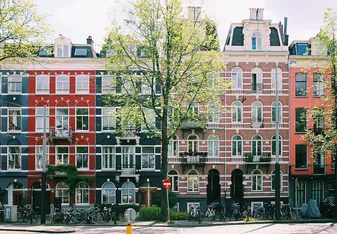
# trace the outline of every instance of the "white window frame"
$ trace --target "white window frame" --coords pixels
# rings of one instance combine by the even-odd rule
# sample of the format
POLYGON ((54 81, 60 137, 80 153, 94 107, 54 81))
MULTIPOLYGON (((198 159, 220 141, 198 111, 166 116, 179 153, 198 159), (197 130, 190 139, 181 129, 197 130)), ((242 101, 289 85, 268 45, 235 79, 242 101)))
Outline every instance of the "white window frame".
POLYGON ((243 140, 241 136, 239 135, 234 135, 231 140, 232 142, 232 152, 231 152, 233 157, 242 157, 243 155, 243 140), (235 154, 233 154, 234 150, 234 142, 235 144, 235 154), (237 138, 237 136, 241 138, 239 139, 234 139, 236 136, 237 138), (241 142, 241 147, 239 147, 239 142, 241 142), (239 153, 241 152, 241 156, 239 153), (240 148, 240 152, 239 151, 240 148))
POLYGON ((219 137, 216 135, 210 135, 208 138, 208 157, 219 157, 219 137))
POLYGON ((69 148, 68 146, 63 146, 59 145, 55 147, 56 149, 55 148, 56 153, 55 151, 56 156, 55 165, 68 165, 70 161, 69 148), (59 149, 62 148, 67 149, 67 152, 61 153, 59 153, 59 149), (61 156, 60 158, 58 157, 61 156), (62 160, 59 160, 60 159, 62 160))
POLYGON ((192 206, 196 207, 196 206, 200 207, 200 202, 187 202, 187 211, 189 214, 191 210, 190 210, 192 206))
POLYGON ((69 205, 70 199, 69 187, 64 183, 63 182, 59 182, 55 187, 55 196, 59 198, 61 198, 61 205, 69 205), (67 198, 66 200, 69 202, 65 202, 65 198, 67 198), (60 189, 61 184, 62 186, 60 189))
POLYGON ((120 204, 135 204, 136 202, 136 194, 135 196, 136 190, 135 192, 136 188, 135 186, 132 182, 128 181, 124 183, 123 183, 121 187, 121 200, 120 204), (123 193, 125 190, 127 193, 127 200, 125 203, 123 199, 124 194, 123 193), (123 188, 124 185, 129 185, 127 184, 133 185, 133 188, 128 188, 130 187, 125 188, 125 187, 123 188), (130 202, 129 195, 131 191, 131 196, 133 200, 134 201, 130 202))
MULTIPOLYGON (((42 161, 43 153, 42 149, 43 151, 43 146, 39 145, 36 145, 35 148, 35 170, 39 171, 42 170, 42 161)), ((46 146, 46 165, 49 165, 49 146, 46 146)))
POLYGON ((251 151, 253 156, 260 157, 262 156, 263 146, 263 139, 261 135, 257 134, 256 134, 254 135, 253 135, 251 139, 252 139, 251 142, 251 151), (259 137, 259 139, 254 139, 258 137, 259 137), (254 150, 254 145, 255 147, 255 153, 254 150))
POLYGON ((193 169, 192 168, 189 172, 188 170, 187 177, 187 192, 199 192, 200 188, 199 183, 199 172, 197 170, 193 169), (190 173, 193 171, 197 173, 197 174, 190 175, 190 173), (195 185, 197 185, 196 189, 195 186, 195 185))
POLYGON ((89 185, 84 182, 81 182, 77 184, 75 192, 75 204, 78 205, 88 205, 90 201, 90 189, 89 185), (85 187, 80 187, 83 185, 85 185, 85 187))
POLYGON ((133 146, 122 146, 121 154, 122 152, 121 164, 122 168, 134 168, 136 167, 135 154, 135 147, 133 146))
POLYGON ((155 159, 156 161, 155 147, 153 146, 142 146, 141 164, 141 169, 144 170, 155 170, 155 159), (146 148, 150 148, 153 149, 153 152, 144 152, 145 147, 146 148), (147 167, 143 167, 143 160, 147 161, 147 165, 148 165, 147 167), (150 165, 151 157, 153 160, 153 165, 151 168, 150 165))
POLYGON ((78 169, 79 170, 88 170, 89 168, 89 162, 90 164, 89 155, 89 147, 85 145, 81 146, 82 145, 77 145, 76 148, 76 166, 78 169), (87 160, 87 166, 85 167, 84 168, 83 163, 86 156, 87 160), (82 165, 79 165, 78 162, 78 158, 82 158, 81 163, 82 161, 82 165), (79 152, 80 147, 82 149, 86 149, 86 152, 79 152))
POLYGON ((279 118, 279 123, 283 122, 282 121, 282 110, 283 112, 282 104, 279 100, 278 103, 278 108, 276 106, 277 106, 277 102, 275 101, 273 102, 272 103, 272 122, 275 123, 276 121, 276 110, 278 109, 279 118))
POLYGON ((22 112, 21 108, 8 108, 8 127, 8 131, 11 132, 20 132, 22 129, 22 112), (14 128, 14 129, 12 129, 10 128, 10 124, 13 124, 14 128), (15 130, 15 126, 19 126, 20 128, 21 129, 16 129, 15 130), (11 120, 13 121, 10 121, 11 120))
MULTIPOLYGON (((38 132, 43 132, 44 130, 44 107, 36 107, 35 110, 35 131, 38 132)), ((49 129, 49 107, 46 107, 46 130, 48 133, 49 129)))
POLYGON ((66 43, 67 44, 56 44, 56 57, 70 57, 71 48, 70 44, 66 43))
POLYGON ((177 135, 174 135, 170 140, 168 146, 168 157, 175 157, 179 156, 179 139, 177 135))
POLYGON ((251 191, 254 192, 259 192, 263 191, 263 173, 262 171, 258 169, 254 169, 251 174, 251 191), (259 171, 261 173, 257 174, 254 174, 255 171, 259 171), (255 182, 255 188, 254 185, 254 180, 255 182), (260 184, 260 189, 259 187, 260 184))
MULTIPOLYGON (((146 122, 150 129, 155 129, 156 125, 156 115, 154 110, 150 109, 145 109, 144 107, 143 112, 145 116, 146 122)), ((148 131, 148 130, 145 123, 142 123, 141 128, 142 131, 148 131)))
POLYGON ((67 107, 63 107, 59 108, 56 108, 56 114, 55 119, 56 125, 56 129, 68 129, 69 127, 69 108, 67 107), (60 110, 64 110, 66 112, 59 113, 57 112, 60 110), (58 125, 58 122, 60 122, 60 125, 58 125))
POLYGON ((219 123, 220 120, 219 107, 216 103, 215 105, 214 102, 210 102, 209 104, 209 108, 208 113, 209 111, 208 122, 211 123, 219 123))
POLYGON ((116 204, 116 201, 117 189, 114 183, 110 182, 106 182, 102 185, 101 190, 101 203, 104 204, 116 204), (104 198, 105 194, 107 198, 107 202, 104 201, 104 198), (112 185, 112 187, 104 187, 107 185, 112 185))
POLYGON ((12 145, 7 147, 7 170, 21 170, 22 168, 22 149, 20 145, 12 145), (18 149, 18 152, 12 152, 11 154, 10 150, 11 148, 15 148, 18 149), (13 161, 13 165, 11 168, 10 165, 10 161, 13 161), (16 165, 16 164, 20 166, 18 168, 16 165), (10 160, 11 159, 13 160, 10 160))
POLYGON ((111 146, 105 145, 107 146, 102 146, 102 152, 101 165, 101 169, 104 170, 116 170, 116 151, 115 146, 111 146), (106 167, 109 166, 110 166, 111 164, 111 167, 106 167), (105 151, 108 150, 108 152, 105 151))
POLYGON ((89 117, 89 108, 87 107, 77 107, 76 110, 76 131, 81 132, 85 131, 89 131, 89 126, 90 122, 89 117), (79 113, 77 112, 81 110, 85 110, 88 112, 86 113, 79 113), (78 126, 78 122, 81 122, 81 126, 78 126), (87 118, 87 121, 85 121, 85 118, 87 118), (86 126, 85 124, 86 122, 86 126))
POLYGON ((67 75, 57 75, 56 78, 56 94, 69 94, 70 90, 69 76, 67 75))
POLYGON ((103 75, 102 78, 102 94, 116 93, 116 76, 114 75, 103 75))
POLYGON ((172 169, 168 171, 168 179, 170 179, 171 183, 171 191, 174 192, 179 192, 179 174, 176 170, 172 169), (177 174, 170 174, 170 172, 174 172, 177 174), (177 187, 177 189, 174 188, 177 187))
POLYGON ((188 136, 187 141, 187 151, 190 152, 190 151, 194 152, 198 152, 199 150, 199 138, 196 134, 192 134, 188 136), (191 137, 195 138, 197 139, 191 139, 191 137))
POLYGON ((242 123, 243 121, 243 113, 242 109, 243 111, 242 103, 238 101, 236 101, 232 103, 232 115, 231 117, 232 123, 242 123), (239 120, 241 121, 238 121, 239 120))
POLYGON ((261 50, 262 48, 262 40, 261 33, 259 32, 254 32, 252 35, 252 50, 261 50), (254 39, 255 41, 255 49, 254 46, 254 39))
MULTIPOLYGON (((272 142, 271 147, 272 147, 271 150, 271 154, 272 156, 276 156, 276 135, 273 135, 271 139, 271 144, 272 142), (275 145, 275 154, 272 152, 274 152, 273 148, 274 150, 274 143, 275 145)), ((279 156, 282 156, 283 149, 282 151, 283 144, 283 140, 282 136, 279 135, 279 156)))
POLYGON ((117 108, 115 107, 102 107, 102 131, 107 131, 112 132, 110 131, 115 131, 117 126, 117 108))
POLYGON ((277 75, 277 81, 278 91, 279 91, 283 90, 283 84, 282 86, 283 81, 282 74, 283 74, 281 68, 277 67, 271 70, 271 90, 276 90, 276 73, 277 75))
POLYGON ((263 121, 263 104, 259 101, 255 101, 252 103, 251 110, 251 122, 254 123, 262 123, 263 121), (261 117, 260 121, 259 119, 259 114, 261 117))
POLYGON ((8 94, 21 94, 22 92, 22 86, 23 80, 21 75, 9 75, 8 78, 8 94))
POLYGON ((37 75, 36 78, 36 94, 49 94, 50 92, 50 76, 48 75, 37 75), (39 88, 40 87, 42 88, 39 88))
POLYGON ((234 67, 231 71, 231 79, 233 83, 232 89, 237 90, 242 90, 243 88, 243 74, 242 69, 238 67, 234 67))
POLYGON ((90 85, 89 84, 89 77, 90 79, 89 75, 77 75, 76 78, 76 93, 79 94, 88 94, 89 92, 90 85))

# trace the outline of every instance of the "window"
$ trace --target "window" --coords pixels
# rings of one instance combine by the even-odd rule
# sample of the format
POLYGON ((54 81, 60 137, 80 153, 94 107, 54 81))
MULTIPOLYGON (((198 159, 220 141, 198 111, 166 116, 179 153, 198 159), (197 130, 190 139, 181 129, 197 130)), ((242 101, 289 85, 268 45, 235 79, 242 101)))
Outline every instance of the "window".
POLYGON ((199 114, 199 103, 191 103, 191 112, 193 116, 198 116, 199 114))
POLYGON ((282 83, 282 71, 278 66, 277 68, 273 68, 271 71, 271 88, 272 90, 276 90, 276 85, 278 90, 283 90, 282 83))
POLYGON ((68 129, 68 123, 69 119, 68 110, 67 108, 57 108, 56 111, 56 128, 59 129, 68 129))
POLYGON ((243 146, 242 137, 238 135, 236 135, 232 137, 232 156, 242 156, 242 150, 243 146))
POLYGON ((102 167, 103 171, 105 169, 115 170, 116 165, 115 148, 111 146, 105 146, 103 147, 102 148, 102 167))
POLYGON ((69 188, 65 183, 61 182, 56 185, 56 192, 55 197, 57 197, 61 199, 61 203, 64 205, 69 204, 70 197, 69 194, 69 188))
POLYGON ((21 168, 21 147, 19 146, 12 146, 8 147, 8 161, 7 166, 8 164, 8 170, 20 170, 21 168))
POLYGON ((50 89, 50 80, 48 75, 40 75, 36 76, 36 93, 41 93, 48 94, 50 89))
POLYGON ((272 105, 272 122, 276 122, 278 119, 279 124, 281 122, 282 118, 282 104, 279 102, 273 102, 272 105), (278 118, 276 117, 278 114, 278 118))
POLYGON ((76 78, 76 93, 87 93, 85 94, 89 93, 89 76, 87 75, 78 75, 76 78))
MULTIPOLYGON (((36 146, 35 149, 35 169, 37 170, 41 170, 42 168, 42 162, 43 150, 43 146, 36 146)), ((46 147, 46 165, 49 165, 49 147, 46 147)))
MULTIPOLYGON (((36 107, 36 111, 35 115, 36 115, 35 121, 36 121, 35 125, 36 129, 36 132, 43 132, 44 130, 44 107, 36 107)), ((46 129, 49 129, 49 109, 50 108, 46 107, 46 129)))
MULTIPOLYGON (((272 154, 273 156, 276 155, 276 138, 275 134, 272 138, 272 154)), ((279 137, 279 156, 283 155, 282 154, 282 139, 280 135, 279 137)))
POLYGON ((22 93, 22 77, 18 75, 10 75, 8 78, 8 93, 22 93))
POLYGON ((262 191, 263 187, 263 175, 261 171, 257 169, 255 169, 252 173, 251 178, 252 176, 252 191, 262 191))
POLYGON ((76 190, 75 192, 76 204, 89 204, 89 187, 86 183, 82 182, 81 182, 77 184, 76 190))
POLYGON ((314 122, 314 132, 317 133, 322 133, 322 132, 325 128, 325 122, 326 114, 325 109, 321 108, 314 108, 312 115, 314 122))
POLYGON ((57 52, 56 50, 57 54, 56 57, 70 57, 69 54, 69 45, 58 45, 56 46, 57 52))
POLYGON ((313 79, 314 77, 314 90, 313 95, 316 97, 320 97, 325 95, 325 78, 323 74, 319 74, 315 73, 313 79))
POLYGON ((323 196, 323 182, 319 181, 315 181, 311 183, 311 198, 317 201, 317 204, 320 204, 321 200, 322 202, 323 196))
POLYGON ((69 158, 68 147, 56 147, 56 165, 67 164, 69 164, 69 158))
POLYGON ((263 107, 261 102, 257 101, 254 101, 252 104, 252 114, 251 112, 252 123, 261 123, 262 121, 262 111, 263 107))
POLYGON ((154 147, 142 147, 142 169, 155 169, 155 151, 154 147))
POLYGON ((76 149, 76 165, 78 169, 89 169, 89 158, 88 147, 84 146, 77 146, 76 149))
POLYGON ((64 75, 60 75, 56 77, 56 93, 65 94, 69 93, 69 76, 64 75))
POLYGON ((87 52, 88 52, 87 48, 76 48, 74 54, 74 56, 85 57, 87 56, 87 52))
POLYGON ((302 204, 307 202, 306 201, 305 195, 306 193, 306 186, 305 182, 304 182, 300 181, 302 182, 297 182, 295 186, 295 201, 294 203, 295 207, 301 207, 302 204))
POLYGON ((168 156, 170 157, 174 157, 175 155, 175 157, 179 155, 179 149, 178 151, 179 145, 179 140, 177 136, 175 135, 170 139, 168 147, 168 156))
POLYGON ((125 182, 121 187, 122 199, 121 203, 124 204, 131 204, 135 203, 135 185, 131 182, 125 182))
POLYGON ((307 145, 296 145, 295 151, 296 156, 295 167, 297 169, 307 169, 307 145))
POLYGON ((198 140, 199 140, 197 135, 190 135, 188 138, 188 151, 193 152, 197 152, 199 148, 198 147, 198 140))
POLYGON ((251 83, 252 86, 251 87, 252 93, 262 93, 263 91, 263 80, 262 69, 258 67, 254 67, 252 70, 251 74, 252 78, 251 83))
POLYGON ((116 128, 116 123, 117 119, 116 112, 116 108, 114 107, 104 107, 102 110, 102 116, 103 120, 102 129, 104 131, 108 131, 115 130, 116 128))
MULTIPOLYGON (((275 185, 276 187, 275 181, 276 183, 275 178, 275 170, 273 170, 271 175, 272 183, 272 191, 275 191, 275 185)), ((280 191, 282 191, 282 186, 283 188, 282 183, 283 183, 282 178, 282 173, 280 170, 280 191)))
POLYGON ((298 133, 305 133, 307 128, 307 110, 304 108, 296 108, 295 111, 296 117, 295 115, 296 121, 295 132, 298 133))
POLYGON ((262 154, 262 139, 260 135, 254 135, 252 138, 252 155, 255 156, 261 156, 262 154))
POLYGON ((219 140, 218 136, 214 135, 212 135, 208 137, 208 156, 213 157, 218 157, 219 155, 219 140))
POLYGON ((189 171, 187 176, 188 184, 188 192, 198 192, 199 190, 199 175, 197 171, 193 169, 189 171))
POLYGON ((76 130, 82 131, 86 131, 89 130, 89 112, 88 108, 77 108, 76 111, 76 130))
POLYGON ((168 173, 168 178, 170 179, 171 183, 171 191, 174 192, 178 192, 179 190, 179 175, 177 171, 175 170, 170 170, 168 173))
POLYGON ((252 50, 261 50, 261 43, 262 45, 261 34, 258 32, 254 32, 252 35, 252 50))
POLYGON ((135 149, 134 147, 130 147, 124 146, 126 147, 122 147, 122 168, 135 168, 135 149))
POLYGON ((219 123, 219 106, 213 102, 211 102, 209 103, 208 118, 208 122, 213 123, 219 123))
POLYGON ((232 122, 242 122, 242 103, 238 101, 235 101, 232 105, 232 122))
POLYGON ((231 72, 232 74, 233 89, 241 89, 243 88, 243 84, 242 69, 237 67, 233 68, 231 72))
POLYGON ((146 130, 150 130, 148 129, 152 130, 155 129, 156 125, 156 118, 155 111, 151 109, 145 109, 147 108, 143 109, 143 114, 145 115, 146 123, 146 124, 144 122, 141 127, 141 128, 143 131, 146 130), (147 128, 148 125, 149 129, 147 128), (147 126, 146 125, 147 124, 147 126))
POLYGON ((297 55, 309 55, 311 54, 307 54, 310 52, 308 46, 308 44, 306 43, 296 43, 297 55))
POLYGON ((296 91, 295 92, 295 96, 298 97, 306 97, 307 95, 307 75, 302 73, 297 73, 295 79, 296 82, 295 87, 296 91))
POLYGON ((8 131, 21 131, 21 109, 8 108, 8 131))
POLYGON ((103 76, 102 79, 102 92, 103 94, 107 94, 116 92, 116 86, 115 88, 116 84, 115 86, 116 81, 116 77, 114 76, 103 76))
POLYGON ((104 204, 115 204, 116 202, 116 187, 113 183, 109 182, 107 182, 103 184, 102 189, 102 196, 101 203, 104 204))

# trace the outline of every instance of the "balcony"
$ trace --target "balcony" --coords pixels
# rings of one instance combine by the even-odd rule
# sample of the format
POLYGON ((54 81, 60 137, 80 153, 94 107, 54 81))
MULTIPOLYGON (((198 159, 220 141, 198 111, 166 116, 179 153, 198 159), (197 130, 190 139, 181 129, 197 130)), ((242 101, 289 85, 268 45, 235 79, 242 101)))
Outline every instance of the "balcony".
POLYGON ((72 140, 72 129, 69 127, 65 127, 61 129, 60 129, 53 127, 51 128, 50 129, 50 138, 52 142, 55 142, 55 140, 68 140, 71 144, 72 140))
POLYGON ((252 83, 252 86, 251 93, 263 93, 263 83, 252 83))
POLYGON ((270 163, 271 161, 271 153, 262 153, 262 155, 254 155, 251 153, 247 153, 245 157, 245 162, 248 163, 254 163, 252 164, 261 163, 270 163))
POLYGON ((196 152, 188 152, 180 153, 179 155, 182 163, 185 164, 204 164, 206 163, 206 159, 208 154, 208 152, 198 152, 194 151, 196 152))
POLYGON ((189 130, 193 129, 198 130, 204 130, 206 127, 206 122, 207 120, 205 116, 201 115, 195 117, 194 118, 190 118, 184 121, 181 126, 180 129, 183 130, 189 130))
POLYGON ((252 122, 251 125, 252 128, 263 128, 264 126, 263 125, 263 121, 259 122, 252 122))
POLYGON ((123 177, 130 177, 139 176, 136 173, 136 165, 134 164, 123 164, 119 166, 118 170, 120 170, 121 174, 120 176, 123 177))

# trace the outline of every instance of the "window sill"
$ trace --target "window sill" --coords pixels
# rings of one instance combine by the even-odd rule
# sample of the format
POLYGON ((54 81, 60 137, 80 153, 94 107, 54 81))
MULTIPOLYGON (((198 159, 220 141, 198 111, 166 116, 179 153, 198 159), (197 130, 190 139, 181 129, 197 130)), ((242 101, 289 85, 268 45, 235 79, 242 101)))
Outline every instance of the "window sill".
POLYGON ((308 170, 308 168, 295 168, 295 171, 304 171, 308 170))

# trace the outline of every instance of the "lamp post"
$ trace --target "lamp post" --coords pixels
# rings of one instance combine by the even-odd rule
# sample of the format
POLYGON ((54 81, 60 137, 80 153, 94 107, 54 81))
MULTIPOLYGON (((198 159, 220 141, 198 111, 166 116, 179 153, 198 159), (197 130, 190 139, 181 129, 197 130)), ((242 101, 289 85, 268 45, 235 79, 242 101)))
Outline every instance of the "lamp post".
POLYGON ((275 123, 276 127, 275 132, 276 142, 275 140, 276 146, 275 148, 276 152, 275 171, 275 219, 278 220, 280 219, 280 173, 279 154, 279 124, 280 120, 279 111, 279 102, 278 83, 278 76, 277 78, 278 72, 278 66, 275 66, 275 78, 276 86, 275 84, 276 104, 276 111, 275 115, 276 115, 275 123))
POLYGON ((45 203, 46 205, 46 138, 46 111, 47 109, 45 104, 44 109, 43 128, 43 139, 42 158, 42 163, 41 182, 41 204, 40 208, 41 216, 41 224, 45 224, 46 214, 45 203))
POLYGON ((147 195, 147 207, 150 207, 150 179, 147 179, 148 188, 147 195))

